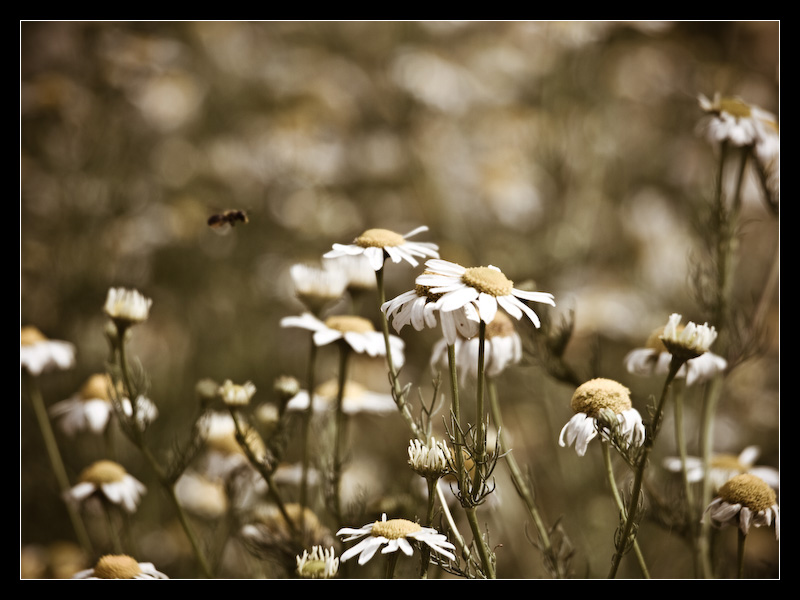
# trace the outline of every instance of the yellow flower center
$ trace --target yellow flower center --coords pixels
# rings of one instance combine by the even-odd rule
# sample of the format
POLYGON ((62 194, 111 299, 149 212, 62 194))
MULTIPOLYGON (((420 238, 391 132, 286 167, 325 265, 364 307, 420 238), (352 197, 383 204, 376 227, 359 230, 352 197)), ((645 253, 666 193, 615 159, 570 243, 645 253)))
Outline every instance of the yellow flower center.
POLYGON ((407 535, 421 530, 422 528, 419 524, 403 519, 392 519, 385 521, 376 521, 372 526, 371 535, 375 537, 384 537, 388 539, 396 539, 408 537, 407 535))
POLYGON ((486 325, 485 337, 488 339, 495 337, 509 337, 515 334, 515 330, 512 321, 504 312, 498 311, 493 321, 486 325))
POLYGON ((720 469, 733 470, 743 473, 747 470, 739 461, 738 456, 726 454, 720 454, 712 457, 710 464, 711 468, 720 469))
POLYGON ((732 504, 740 504, 746 506, 756 512, 768 509, 776 504, 776 496, 774 490, 762 480, 755 475, 747 474, 742 474, 734 477, 724 484, 719 491, 719 495, 726 501, 732 504))
POLYGON ((142 573, 139 563, 131 557, 126 555, 105 555, 100 558, 94 568, 94 575, 102 579, 132 579, 136 576, 142 573))
POLYGON ((109 399, 108 392, 109 380, 107 376, 102 374, 94 374, 83 385, 80 390, 80 395, 83 400, 101 399, 108 401, 109 399))
POLYGON ((747 118, 751 116, 752 112, 750 106, 737 98, 722 98, 719 104, 720 112, 725 112, 737 118, 747 118))
POLYGON ((375 331, 373 324, 367 319, 361 317, 350 315, 334 315, 326 319, 325 325, 330 328, 344 333, 348 332, 363 333, 375 331))
POLYGON ((473 267, 467 268, 462 278, 463 282, 481 292, 489 294, 493 296, 505 296, 511 294, 513 287, 513 282, 507 278, 501 271, 488 267, 473 267))
POLYGON ((35 326, 26 326, 21 328, 20 344, 23 346, 28 346, 47 341, 47 339, 35 326))
POLYGON ((126 476, 126 471, 122 466, 115 462, 107 460, 102 460, 94 463, 82 471, 79 477, 80 481, 93 483, 97 485, 121 481, 126 476))
POLYGON ((609 379, 597 378, 589 381, 578 387, 574 393, 571 402, 571 407, 575 413, 583 413, 595 418, 601 409, 609 409, 619 414, 632 408, 629 389, 617 382, 609 379))
POLYGON ((389 246, 400 246, 406 242, 403 236, 392 231, 384 229, 369 229, 364 232, 354 240, 355 244, 363 248, 374 247, 383 248, 389 246))

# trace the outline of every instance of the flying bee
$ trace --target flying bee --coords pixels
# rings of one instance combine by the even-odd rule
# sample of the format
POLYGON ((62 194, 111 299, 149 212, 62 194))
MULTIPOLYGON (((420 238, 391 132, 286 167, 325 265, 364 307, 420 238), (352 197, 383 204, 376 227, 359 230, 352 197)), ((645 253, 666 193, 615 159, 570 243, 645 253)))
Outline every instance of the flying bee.
POLYGON ((210 216, 207 221, 209 226, 215 229, 227 229, 230 227, 235 226, 236 222, 239 221, 245 224, 249 222, 247 215, 243 210, 228 210, 221 213, 210 216))

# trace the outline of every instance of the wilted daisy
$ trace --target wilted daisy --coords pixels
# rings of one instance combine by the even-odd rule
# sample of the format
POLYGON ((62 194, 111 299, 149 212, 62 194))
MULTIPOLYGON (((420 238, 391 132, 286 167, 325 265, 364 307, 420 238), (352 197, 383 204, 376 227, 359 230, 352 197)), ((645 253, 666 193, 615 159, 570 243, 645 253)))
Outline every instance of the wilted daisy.
MULTIPOLYGON (((53 404, 48 410, 51 417, 57 420, 62 431, 67 435, 71 437, 80 432, 88 431, 95 434, 100 434, 104 432, 114 412, 112 401, 109 395, 110 378, 104 374, 94 374, 88 378, 80 390, 67 399, 53 404)), ((137 413, 137 420, 141 429, 156 419, 158 415, 158 409, 151 401, 143 396, 138 396, 136 405, 137 413)), ((132 416, 132 406, 130 400, 123 397, 120 402, 124 415, 128 417, 132 416)))
POLYGON ((441 294, 432 294, 429 287, 417 284, 414 289, 404 293, 384 303, 380 308, 391 321, 395 330, 399 333, 404 326, 408 324, 412 325, 416 331, 420 331, 426 327, 435 328, 441 321, 442 333, 449 344, 453 344, 459 335, 465 338, 470 338, 478 334, 479 326, 479 320, 477 312, 471 304, 448 311, 439 311, 441 294))
POLYGON ((152 300, 142 295, 136 290, 130 290, 123 288, 111 288, 108 292, 104 307, 104 311, 117 325, 119 329, 124 329, 132 325, 146 321, 149 315, 149 311, 152 304, 152 300))
MULTIPOLYGON (((522 357, 522 341, 509 317, 504 312, 498 312, 493 321, 486 325, 484 351, 484 365, 486 376, 495 377, 505 370, 509 366, 518 363, 522 357)), ((465 339, 459 336, 455 341, 454 347, 457 367, 463 382, 469 377, 477 379, 480 342, 478 338, 465 339)), ((435 344, 432 352, 431 363, 432 368, 448 368, 448 342, 445 338, 435 344)))
MULTIPOLYGON (((709 477, 714 490, 717 490, 729 480, 737 475, 748 473, 757 476, 774 489, 779 489, 779 473, 777 469, 767 466, 759 466, 755 464, 761 450, 756 446, 749 446, 738 455, 721 453, 715 454, 711 457, 709 467, 709 477)), ((704 476, 703 460, 699 457, 687 456, 686 461, 687 478, 689 482, 700 482, 704 476)), ((680 457, 666 457, 663 461, 664 468, 672 472, 679 473, 683 470, 680 457)))
POLYGON ((64 370, 74 367, 75 361, 75 345, 64 341, 50 340, 35 327, 31 326, 21 327, 20 346, 20 361, 21 367, 27 370, 31 375, 38 376, 43 372, 55 369, 64 370))
POLYGON ((455 310, 471 304, 477 310, 479 318, 485 323, 490 323, 494 319, 499 307, 518 320, 525 314, 537 328, 540 324, 540 320, 533 310, 520 300, 525 300, 549 304, 555 306, 553 295, 548 293, 524 291, 513 287, 513 283, 496 266, 466 268, 454 263, 442 260, 434 259, 426 262, 426 272, 417 277, 416 284, 428 287, 431 294, 441 294, 438 309, 445 312, 455 310))
POLYGON ((559 438, 559 445, 563 447, 574 445, 578 455, 583 457, 590 441, 603 431, 603 436, 607 437, 610 417, 618 422, 617 430, 619 435, 628 445, 639 446, 645 441, 645 431, 641 416, 632 406, 629 389, 612 379, 595 378, 579 386, 574 393, 571 402, 571 407, 575 414, 562 429, 559 438))
POLYGON ((344 273, 338 270, 303 264, 295 264, 290 269, 290 274, 296 296, 313 314, 319 315, 324 307, 334 303, 341 299, 349 282, 344 273))
POLYGON ((763 138, 769 134, 769 129, 773 129, 777 126, 775 116, 768 112, 754 105, 749 104, 737 97, 722 97, 718 92, 713 99, 709 99, 702 95, 698 98, 700 106, 706 115, 699 125, 700 129, 706 134, 708 140, 714 143, 727 142, 735 146, 749 146, 757 143, 763 138))
POLYGON ((427 479, 437 479, 442 477, 450 471, 449 465, 452 459, 452 454, 444 441, 437 441, 433 436, 428 444, 424 443, 418 439, 411 440, 409 444, 408 453, 409 457, 408 462, 412 469, 419 475, 427 479))
MULTIPOLYGON (((370 320, 358 316, 348 315, 333 315, 322 321, 310 313, 305 313, 298 317, 284 317, 281 321, 281 327, 299 327, 313 332, 313 341, 318 346, 326 345, 339 340, 344 340, 356 353, 365 353, 371 357, 387 355, 384 335, 376 330, 370 320)), ((396 336, 389 336, 394 364, 398 367, 402 366, 404 360, 403 356, 404 342, 396 336)))
POLYGON ((369 561, 379 549, 383 548, 380 553, 387 554, 400 550, 409 557, 413 554, 412 542, 425 544, 432 550, 454 561, 456 556, 450 551, 455 549, 454 545, 447 541, 447 537, 428 527, 423 527, 417 523, 403 519, 387 520, 385 512, 381 520, 370 523, 360 528, 342 528, 337 533, 344 543, 360 539, 362 540, 342 554, 340 561, 344 562, 353 557, 358 556, 358 564, 363 565, 369 561))
POLYGON ((775 525, 776 539, 779 539, 779 508, 775 491, 765 482, 755 475, 747 474, 734 476, 719 489, 718 495, 709 505, 706 510, 705 515, 716 528, 728 525, 737 525, 746 536, 751 526, 756 527, 775 525))
MULTIPOLYGON (((628 372, 639 376, 666 375, 669 371, 672 356, 662 340, 666 328, 662 327, 654 331, 647 340, 644 347, 632 350, 624 359, 624 363, 628 372)), ((723 358, 709 351, 695 358, 686 361, 677 372, 676 377, 685 379, 687 385, 699 384, 709 380, 726 369, 727 361, 723 358)))
POLYGON ((709 327, 707 323, 702 326, 689 321, 685 326, 680 325, 681 315, 673 313, 670 317, 660 338, 667 350, 675 357, 683 361, 693 360, 707 352, 717 336, 717 332, 713 326, 709 327))
MULTIPOLYGON (((371 390, 349 378, 345 383, 342 409, 345 414, 353 414, 364 413, 384 415, 397 413, 397 406, 391 394, 380 393, 371 390)), ((320 412, 333 409, 335 401, 338 395, 338 379, 330 379, 316 388, 314 396, 314 412, 320 412)), ((309 396, 306 390, 302 390, 287 403, 286 410, 293 411, 304 411, 308 408, 309 396)))
POLYGON ((155 569, 154 564, 147 562, 138 562, 133 558, 127 555, 104 555, 98 561, 94 567, 74 574, 72 579, 169 579, 167 575, 155 569))
POLYGON ((415 258, 434 257, 438 258, 438 245, 427 242, 410 242, 406 239, 429 229, 425 226, 421 226, 408 233, 401 235, 386 229, 369 229, 356 238, 350 245, 334 244, 333 249, 325 254, 324 258, 336 258, 346 256, 365 255, 374 271, 381 269, 387 256, 396 264, 404 260, 413 266, 420 264, 415 258))
POLYGON ((135 511, 146 489, 143 484, 132 476, 118 463, 108 460, 100 460, 85 468, 79 475, 79 483, 69 490, 68 494, 71 499, 77 502, 85 503, 100 495, 110 502, 120 506, 130 513, 135 511))
POLYGON ((286 503, 283 508, 292 524, 291 528, 282 511, 273 504, 260 504, 250 514, 245 525, 240 529, 240 534, 248 550, 258 556, 281 555, 291 551, 291 555, 283 557, 295 565, 296 558, 295 544, 297 540, 296 531, 301 533, 300 539, 312 546, 330 547, 335 540, 329 530, 311 509, 296 503, 286 503))
POLYGON ((249 381, 241 385, 235 384, 230 380, 226 380, 219 389, 219 393, 224 403, 230 407, 238 407, 248 405, 256 390, 255 386, 249 381))
POLYGON ((333 547, 326 549, 320 546, 313 546, 311 552, 304 550, 302 555, 296 557, 297 565, 296 573, 303 578, 332 578, 337 575, 339 566, 339 560, 335 555, 333 547))

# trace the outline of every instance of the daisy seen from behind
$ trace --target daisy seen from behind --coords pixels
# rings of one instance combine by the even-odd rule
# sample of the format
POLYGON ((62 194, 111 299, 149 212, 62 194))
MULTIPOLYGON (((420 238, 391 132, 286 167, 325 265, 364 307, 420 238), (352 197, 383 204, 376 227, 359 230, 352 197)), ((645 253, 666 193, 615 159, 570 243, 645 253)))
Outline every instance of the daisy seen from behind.
POLYGON ((123 508, 129 513, 134 513, 139 504, 142 496, 146 491, 146 486, 125 471, 122 465, 110 460, 100 460, 85 468, 79 476, 79 483, 69 490, 68 495, 73 501, 84 504, 99 497, 123 508))
POLYGON ((416 284, 428 287, 431 294, 441 294, 438 310, 446 312, 472 305, 477 312, 480 320, 487 324, 493 320, 499 308, 503 309, 511 316, 519 320, 525 314, 536 327, 540 326, 539 316, 521 300, 543 303, 555 306, 553 295, 549 293, 525 291, 513 287, 513 283, 496 266, 466 268, 455 263, 438 259, 433 259, 425 262, 426 272, 417 277, 416 284))
POLYGON ((390 230, 377 228, 367 230, 353 240, 352 244, 333 244, 333 249, 325 254, 323 258, 336 258, 346 256, 365 255, 374 271, 381 270, 387 256, 394 263, 405 261, 414 266, 419 265, 417 258, 438 258, 438 245, 428 242, 412 242, 407 239, 428 230, 428 226, 421 226, 403 235, 394 232, 390 230))
POLYGON ((103 555, 98 561, 93 568, 80 571, 74 574, 72 579, 170 579, 167 575, 157 570, 153 564, 148 562, 139 562, 127 555, 103 555))
POLYGON ((358 528, 341 528, 336 535, 342 537, 343 542, 362 540, 342 554, 340 561, 344 562, 358 555, 358 565, 365 565, 375 554, 380 548, 382 554, 389 554, 401 550, 406 556, 410 556, 414 553, 412 543, 424 543, 433 551, 451 560, 455 560, 455 556, 451 551, 455 549, 454 545, 448 541, 446 537, 432 528, 422 526, 417 523, 404 519, 387 519, 384 512, 381 520, 370 523, 358 528))
POLYGON ((28 371, 32 376, 37 376, 46 371, 53 370, 64 370, 72 368, 75 363, 75 346, 68 342, 48 339, 40 330, 33 326, 21 327, 20 344, 20 361, 21 367, 28 371))

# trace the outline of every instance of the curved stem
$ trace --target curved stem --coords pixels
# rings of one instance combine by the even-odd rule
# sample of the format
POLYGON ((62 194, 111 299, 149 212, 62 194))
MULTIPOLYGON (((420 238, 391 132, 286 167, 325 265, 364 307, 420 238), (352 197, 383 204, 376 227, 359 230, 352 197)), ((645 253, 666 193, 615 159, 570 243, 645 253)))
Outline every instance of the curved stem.
POLYGON ((509 472, 518 494, 523 501, 536 528, 538 533, 542 551, 550 563, 551 568, 558 579, 565 576, 561 564, 553 547, 548 530, 535 502, 534 493, 523 474, 514 456, 512 449, 506 449, 501 437, 503 428, 503 421, 494 378, 487 377, 487 386, 492 417, 498 430, 498 441, 500 446, 505 452, 504 456, 509 472))
MULTIPOLYGON (((601 444, 603 452, 604 463, 606 468, 606 473, 611 491, 615 502, 621 516, 625 517, 626 511, 625 506, 618 489, 613 471, 613 467, 610 450, 609 443, 601 439, 601 444)), ((633 549, 635 553, 641 570, 646 580, 651 578, 638 542, 635 538, 633 544, 633 549)))
POLYGON ((650 433, 645 441, 640 454, 635 472, 633 485, 625 522, 620 539, 621 547, 617 548, 612 559, 612 566, 609 574, 609 578, 615 577, 625 549, 625 542, 631 535, 636 517, 645 471, 648 462, 649 454, 652 449, 661 424, 666 399, 673 379, 684 362, 673 356, 659 402, 653 417, 650 433))
MULTIPOLYGON (((46 451, 63 499, 70 489, 69 481, 66 471, 48 416, 44 401, 35 379, 25 367, 21 371, 31 403, 33 407, 44 442, 46 451)), ((66 500, 65 505, 74 531, 79 544, 87 556, 92 556, 93 550, 87 530, 74 505, 66 500)))

